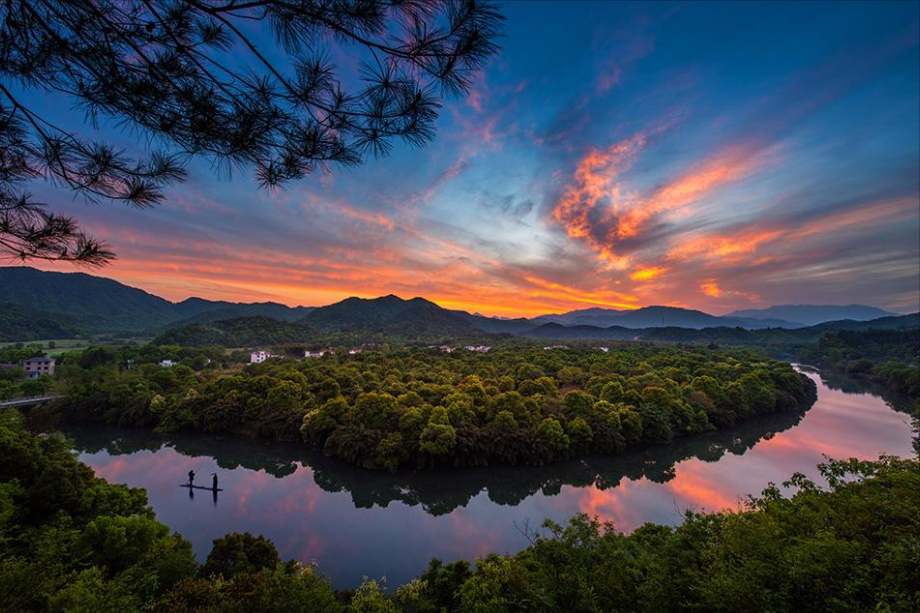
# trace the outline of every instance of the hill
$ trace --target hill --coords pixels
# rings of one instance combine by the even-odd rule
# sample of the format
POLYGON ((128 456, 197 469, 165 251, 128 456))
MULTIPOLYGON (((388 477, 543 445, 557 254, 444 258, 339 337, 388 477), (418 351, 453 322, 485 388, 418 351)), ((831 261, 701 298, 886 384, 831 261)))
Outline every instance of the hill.
MULTIPOLYGON (((74 328, 71 334, 120 333, 148 333, 191 323, 208 323, 225 319, 254 316, 262 316, 284 321, 299 320, 311 310, 306 307, 291 308, 277 303, 238 303, 192 298, 176 303, 112 280, 83 273, 63 273, 42 271, 27 267, 0 267, 0 303, 7 303, 59 317, 63 316, 74 328)), ((9 330, 0 326, 0 335, 9 336, 15 333, 25 335, 10 340, 25 340, 37 338, 48 338, 45 325, 37 322, 33 325, 26 318, 15 326, 9 323, 9 330)))
POLYGON ((78 324, 86 332, 145 331, 176 319, 173 303, 139 289, 127 286, 113 280, 81 273, 68 273, 46 272, 26 267, 2 267, 0 271, 0 303, 10 303, 49 313, 62 314, 78 324))
POLYGON ((314 309, 310 307, 290 307, 277 303, 270 302, 262 303, 234 303, 218 301, 210 301, 198 298, 190 298, 175 305, 182 314, 192 313, 185 318, 168 324, 170 328, 196 323, 206 324, 223 320, 246 317, 266 317, 287 322, 293 322, 301 319, 314 309))
POLYGON ((257 316, 231 319, 208 323, 196 323, 169 330, 154 339, 153 344, 192 346, 254 347, 265 345, 276 345, 309 341, 315 334, 314 330, 302 322, 285 322, 266 317, 257 316))
POLYGON ((349 298, 337 303, 312 310, 302 321, 323 332, 330 333, 340 333, 377 334, 397 336, 405 340, 434 340, 452 338, 481 337, 484 333, 466 318, 422 298, 402 299, 393 295, 373 299, 349 298))
POLYGON ((16 304, 0 304, 0 342, 15 341, 28 341, 46 339, 64 339, 76 337, 80 332, 80 326, 71 319, 63 315, 35 310, 16 304))
POLYGON ((854 304, 845 306, 833 305, 781 305, 773 306, 763 309, 751 309, 739 310, 732 312, 727 316, 734 317, 756 319, 779 319, 791 322, 797 322, 803 326, 811 326, 830 321, 848 320, 865 321, 872 320, 888 316, 895 316, 899 314, 870 306, 854 304))

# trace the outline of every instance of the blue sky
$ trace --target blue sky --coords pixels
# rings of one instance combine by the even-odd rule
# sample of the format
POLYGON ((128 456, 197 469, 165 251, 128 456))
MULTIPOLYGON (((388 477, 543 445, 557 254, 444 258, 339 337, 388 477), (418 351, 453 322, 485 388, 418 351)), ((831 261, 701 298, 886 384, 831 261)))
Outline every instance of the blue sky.
MULTIPOLYGON (((188 182, 170 189, 164 205, 148 212, 84 203, 48 186, 34 186, 33 191, 55 207, 77 215, 90 231, 110 241, 120 258, 101 273, 176 300, 192 295, 235 300, 274 300, 291 304, 324 304, 352 295, 422 295, 443 305, 500 315, 524 315, 594 306, 624 308, 666 303, 718 313, 778 303, 866 303, 905 312, 919 310, 920 260, 920 3, 688 3, 512 2, 501 5, 507 21, 500 55, 477 77, 470 97, 445 101, 435 140, 422 150, 399 146, 390 157, 296 182, 275 195, 259 190, 249 175, 215 176, 207 160, 192 162, 188 182)), ((79 121, 66 102, 32 93, 31 102, 58 121, 79 121)), ((102 134, 128 148, 138 148, 137 135, 104 124, 102 134)), ((350 78, 347 50, 333 49, 344 76, 350 78)))

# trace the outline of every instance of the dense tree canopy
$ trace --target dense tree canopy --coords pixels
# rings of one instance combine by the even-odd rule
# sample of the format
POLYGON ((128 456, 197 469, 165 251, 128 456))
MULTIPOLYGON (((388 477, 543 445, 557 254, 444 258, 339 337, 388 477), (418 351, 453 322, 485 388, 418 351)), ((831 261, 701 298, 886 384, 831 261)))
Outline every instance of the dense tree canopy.
POLYGON ((112 201, 147 207, 163 200, 165 187, 184 178, 184 162, 191 156, 205 156, 223 169, 254 169, 260 184, 271 188, 334 164, 356 165, 367 155, 385 155, 397 139, 418 146, 432 139, 442 96, 468 91, 472 76, 494 53, 503 16, 486 0, 263 0, 248 2, 221 0, 40 0, 0 3, 0 249, 22 259, 60 259, 100 265, 114 255, 101 242, 82 233, 73 219, 48 212, 22 188, 22 184, 42 176, 93 201, 112 201), (60 95, 84 109, 91 122, 113 121, 139 131, 163 148, 138 160, 106 143, 91 141, 70 127, 55 125, 29 104, 28 91, 60 95), (357 60, 358 75, 337 75, 329 51, 333 45, 357 60))
POLYGON ((666 444, 679 437, 732 426, 751 416, 808 407, 815 397, 814 384, 787 364, 750 352, 633 345, 624 345, 605 353, 593 348, 562 350, 510 347, 483 354, 461 351, 448 354, 434 349, 395 349, 328 355, 319 359, 277 359, 239 369, 218 369, 229 357, 217 351, 148 346, 133 350, 94 349, 62 360, 57 372, 71 392, 59 410, 65 418, 156 428, 162 431, 232 432, 280 440, 302 440, 330 455, 367 468, 382 468, 519 464, 537 465, 589 453, 610 455, 643 444, 666 444), (160 368, 160 356, 182 360, 178 367, 160 368))

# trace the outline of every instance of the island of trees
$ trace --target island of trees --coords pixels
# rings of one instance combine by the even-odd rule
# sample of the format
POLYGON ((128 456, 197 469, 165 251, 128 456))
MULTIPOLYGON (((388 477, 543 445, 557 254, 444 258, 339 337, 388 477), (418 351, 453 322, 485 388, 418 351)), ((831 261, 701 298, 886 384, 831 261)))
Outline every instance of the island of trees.
POLYGON ((96 348, 62 358, 56 370, 67 396, 57 409, 62 418, 173 431, 244 434, 275 440, 302 441, 350 463, 372 469, 425 468, 444 466, 539 465, 583 454, 616 454, 634 446, 670 443, 673 439, 732 426, 753 416, 805 408, 815 400, 815 384, 785 363, 748 351, 624 344, 605 352, 597 348, 559 349, 513 346, 482 354, 461 350, 447 353, 435 348, 393 348, 350 355, 341 352, 316 359, 273 359, 244 367, 223 365, 228 356, 217 350, 151 346, 134 348, 96 348), (159 363, 164 354, 173 355, 178 365, 164 368, 159 363))
POLYGON ((486 555, 472 566, 463 560, 447 564, 435 559, 418 579, 390 591, 370 579, 354 590, 335 592, 313 567, 280 560, 273 543, 257 535, 231 534, 216 540, 204 564, 197 564, 189 542, 156 519, 143 490, 105 482, 77 460, 62 435, 32 435, 17 411, 0 412, 0 608, 20 612, 119 613, 144 610, 160 613, 399 613, 543 611, 547 612, 774 611, 916 611, 920 602, 916 584, 916 552, 920 521, 920 465, 916 459, 881 458, 878 462, 831 461, 821 469, 830 486, 826 490, 797 474, 789 480, 795 495, 786 499, 773 484, 736 510, 712 514, 688 513, 679 528, 646 524, 628 536, 587 516, 575 516, 566 526, 549 523, 530 535, 532 545, 516 555, 486 555))

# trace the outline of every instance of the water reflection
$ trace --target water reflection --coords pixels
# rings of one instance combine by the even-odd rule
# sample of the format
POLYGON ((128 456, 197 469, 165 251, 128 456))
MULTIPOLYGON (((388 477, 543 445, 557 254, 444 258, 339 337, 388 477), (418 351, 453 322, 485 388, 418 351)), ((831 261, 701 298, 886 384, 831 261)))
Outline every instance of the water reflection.
POLYGON ((735 506, 743 495, 759 492, 769 481, 781 482, 797 471, 813 476, 823 456, 873 458, 880 453, 911 454, 911 433, 907 416, 894 411, 878 396, 832 389, 812 375, 818 384, 818 401, 811 410, 751 420, 728 432, 715 433, 618 457, 595 457, 539 468, 495 468, 475 470, 388 474, 353 468, 296 445, 193 435, 160 436, 137 430, 82 428, 70 430, 82 459, 108 480, 144 487, 160 519, 192 540, 197 556, 206 556, 211 540, 233 530, 264 534, 276 542, 283 556, 316 562, 336 586, 354 586, 365 575, 387 575, 392 585, 405 582, 420 572, 433 555, 448 560, 474 557, 490 551, 516 551, 527 544, 515 526, 539 524, 545 517, 560 521, 580 511, 613 521, 627 531, 647 521, 676 524, 686 509, 711 510, 735 506), (220 473, 222 492, 183 495, 176 480, 190 470, 220 473))

